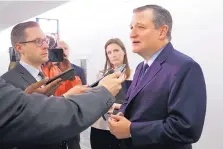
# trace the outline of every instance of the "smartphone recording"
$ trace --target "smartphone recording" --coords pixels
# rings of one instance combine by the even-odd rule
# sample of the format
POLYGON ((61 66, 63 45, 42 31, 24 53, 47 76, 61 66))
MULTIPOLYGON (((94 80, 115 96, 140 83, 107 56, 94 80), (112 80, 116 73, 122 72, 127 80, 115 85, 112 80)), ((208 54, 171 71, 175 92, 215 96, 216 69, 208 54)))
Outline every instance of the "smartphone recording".
POLYGON ((62 62, 64 59, 64 53, 62 48, 54 48, 52 49, 48 49, 48 53, 49 61, 52 62, 62 62))
POLYGON ((47 81, 46 85, 60 78, 61 78, 62 81, 64 81, 72 79, 72 78, 75 79, 74 77, 76 74, 74 69, 72 68, 68 70, 67 70, 60 74, 54 77, 47 81))

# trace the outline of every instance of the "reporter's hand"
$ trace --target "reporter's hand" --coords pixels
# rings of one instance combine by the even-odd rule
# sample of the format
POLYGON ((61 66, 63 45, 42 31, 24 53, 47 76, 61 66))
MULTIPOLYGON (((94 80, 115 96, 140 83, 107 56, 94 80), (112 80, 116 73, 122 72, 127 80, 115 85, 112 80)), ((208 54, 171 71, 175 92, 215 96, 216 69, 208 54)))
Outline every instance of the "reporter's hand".
POLYGON ((67 96, 81 94, 87 91, 88 90, 90 89, 85 85, 77 85, 79 86, 75 86, 69 90, 64 94, 62 95, 66 98, 67 96))
POLYGON ((53 95, 55 91, 59 86, 61 82, 61 79, 60 78, 52 82, 45 86, 43 85, 45 85, 48 80, 46 79, 44 79, 35 83, 32 84, 26 88, 24 92, 28 94, 31 94, 35 92, 38 93, 43 94, 47 96, 49 96, 53 95), (41 88, 41 86, 44 86, 44 87, 41 88))
POLYGON ((121 72, 116 72, 114 73, 109 75, 105 77, 99 82, 99 86, 103 86, 114 96, 116 96, 122 87, 121 84, 124 80, 123 77, 119 77, 121 76, 121 72))

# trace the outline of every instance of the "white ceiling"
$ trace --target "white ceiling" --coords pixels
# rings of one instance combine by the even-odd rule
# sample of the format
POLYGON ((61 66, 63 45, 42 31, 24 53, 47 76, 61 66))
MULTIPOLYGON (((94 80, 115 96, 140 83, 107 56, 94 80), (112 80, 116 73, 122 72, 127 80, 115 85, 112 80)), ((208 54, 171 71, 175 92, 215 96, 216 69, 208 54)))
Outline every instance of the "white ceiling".
POLYGON ((5 29, 16 24, 29 19, 38 15, 42 13, 52 9, 65 3, 69 1, 70 0, 53 1, 49 1, 50 0, 46 1, 0 1, 0 32, 5 29))

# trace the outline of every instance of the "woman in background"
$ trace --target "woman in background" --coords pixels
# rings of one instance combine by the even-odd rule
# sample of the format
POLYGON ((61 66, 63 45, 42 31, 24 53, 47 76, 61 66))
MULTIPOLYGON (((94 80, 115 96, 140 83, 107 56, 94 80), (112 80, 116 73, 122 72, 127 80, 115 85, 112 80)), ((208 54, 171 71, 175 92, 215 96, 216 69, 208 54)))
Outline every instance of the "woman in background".
MULTIPOLYGON (((123 43, 120 39, 116 38, 107 41, 105 45, 105 53, 106 59, 105 66, 103 71, 99 72, 98 77, 99 78, 101 78, 108 70, 117 68, 123 64, 126 64, 126 70, 124 74, 126 79, 126 81, 124 81, 122 85, 122 89, 116 97, 116 103, 114 103, 112 107, 109 111, 109 112, 113 112, 114 108, 118 110, 121 106, 122 101, 123 101, 131 82, 132 81, 128 80, 130 77, 130 69, 129 67, 127 55, 125 47, 123 43)), ((111 134, 107 125, 107 121, 105 120, 101 117, 98 121, 93 124, 91 128, 90 140, 92 149, 118 149, 120 145, 120 140, 116 139, 116 137, 111 134)))

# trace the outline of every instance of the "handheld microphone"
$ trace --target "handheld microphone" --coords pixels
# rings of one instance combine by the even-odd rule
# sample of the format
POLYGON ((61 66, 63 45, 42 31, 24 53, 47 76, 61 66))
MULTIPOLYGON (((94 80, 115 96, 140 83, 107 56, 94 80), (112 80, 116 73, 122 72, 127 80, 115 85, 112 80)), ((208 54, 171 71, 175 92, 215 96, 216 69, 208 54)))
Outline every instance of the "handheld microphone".
POLYGON ((106 76, 115 72, 113 71, 115 70, 111 69, 109 70, 104 74, 102 78, 90 85, 88 86, 91 87, 96 87, 100 81, 101 80, 106 76))
POLYGON ((119 71, 122 73, 124 73, 126 69, 126 64, 124 64, 122 65, 114 70, 115 69, 111 69, 106 72, 103 76, 102 78, 90 85, 88 86, 91 87, 96 87, 100 81, 101 80, 108 75, 113 73, 119 71))

